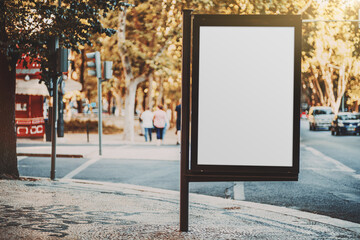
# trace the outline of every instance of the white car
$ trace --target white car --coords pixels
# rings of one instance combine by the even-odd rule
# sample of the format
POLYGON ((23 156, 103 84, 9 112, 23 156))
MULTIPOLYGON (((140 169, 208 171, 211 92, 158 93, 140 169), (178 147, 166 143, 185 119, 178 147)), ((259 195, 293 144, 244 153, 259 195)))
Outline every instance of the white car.
POLYGON ((331 108, 332 107, 318 106, 316 107, 311 107, 309 111, 309 117, 308 115, 309 123, 309 128, 311 131, 314 130, 323 129, 330 130, 332 121, 334 117, 334 114, 331 108))

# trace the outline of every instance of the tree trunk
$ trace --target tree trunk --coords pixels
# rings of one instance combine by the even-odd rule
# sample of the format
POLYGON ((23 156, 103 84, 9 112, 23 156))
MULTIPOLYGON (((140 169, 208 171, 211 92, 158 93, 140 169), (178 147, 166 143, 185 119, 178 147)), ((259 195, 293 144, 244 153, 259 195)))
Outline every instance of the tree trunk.
POLYGON ((0 177, 7 177, 19 178, 19 173, 17 167, 16 142, 15 112, 15 103, 16 69, 16 57, 10 60, 4 55, 0 53, 0 85, 2 86, 0 90, 0 158, 0 177))
POLYGON ((153 74, 150 74, 149 77, 149 82, 148 97, 148 106, 151 111, 152 111, 154 105, 153 102, 154 102, 153 99, 153 85, 154 79, 153 74))
MULTIPOLYGON (((15 109, 15 98, 16 76, 16 66, 18 55, 9 53, 10 55, 0 51, 0 87, 1 85, 0 94, 0 178, 4 177, 17 178, 19 177, 19 173, 17 167, 16 140, 15 109)), ((5 47, 8 39, 5 28, 6 23, 3 17, 0 22, 0 42, 5 47)), ((4 1, 0 2, 1 9, 4 9, 4 1)))
POLYGON ((305 5, 297 14, 297 15, 301 15, 302 14, 311 6, 312 2, 312 0, 309 0, 305 5))
POLYGON ((138 84, 142 82, 146 79, 144 75, 142 75, 132 81, 130 81, 130 83, 127 87, 126 91, 125 104, 125 111, 124 132, 124 140, 126 140, 132 142, 134 141, 135 132, 134 131, 134 118, 135 102, 136 92, 138 84))
POLYGON ((108 104, 107 111, 110 116, 112 113, 112 105, 113 107, 112 101, 113 103, 112 98, 112 93, 113 92, 109 91, 107 93, 107 98, 108 104))
POLYGON ((127 88, 127 90, 125 100, 125 112, 124 131, 124 140, 126 140, 132 142, 134 141, 134 111, 135 103, 136 87, 132 81, 127 88))
POLYGON ((323 106, 326 105, 325 97, 324 96, 323 92, 319 83, 319 75, 314 67, 311 67, 311 70, 312 76, 309 77, 309 80, 312 81, 314 88, 316 92, 316 95, 323 106))
POLYGON ((146 79, 144 75, 134 78, 132 70, 131 63, 127 48, 125 44, 125 40, 126 40, 125 36, 126 18, 126 10, 120 12, 119 16, 118 39, 118 45, 125 78, 126 93, 125 102, 125 110, 124 133, 124 140, 129 141, 134 141, 134 115, 135 99, 137 87, 138 84, 146 79))
POLYGON ((163 88, 164 81, 163 77, 160 77, 159 82, 159 86, 158 84, 159 88, 158 91, 159 94, 157 98, 157 105, 163 105, 164 103, 163 98, 164 86, 163 88))
POLYGON ((85 73, 84 75, 85 69, 85 64, 86 60, 85 51, 84 49, 82 50, 81 51, 81 56, 80 73, 80 82, 82 86, 83 91, 85 88, 85 73))
MULTIPOLYGON (((336 90, 337 96, 335 96, 335 92, 334 85, 332 79, 332 77, 334 73, 334 71, 332 67, 329 68, 329 70, 323 70, 323 74, 326 92, 327 92, 328 98, 333 111, 336 115, 339 111, 340 105, 342 100, 342 96, 343 96, 345 92, 348 79, 345 75, 345 66, 342 66, 339 70, 339 79, 336 90)), ((351 69, 351 63, 350 65, 349 69, 350 67, 351 69)))
POLYGON ((116 93, 114 97, 115 97, 116 102, 116 106, 117 112, 115 112, 115 116, 118 112, 119 116, 122 111, 122 98, 121 91, 116 91, 116 93))

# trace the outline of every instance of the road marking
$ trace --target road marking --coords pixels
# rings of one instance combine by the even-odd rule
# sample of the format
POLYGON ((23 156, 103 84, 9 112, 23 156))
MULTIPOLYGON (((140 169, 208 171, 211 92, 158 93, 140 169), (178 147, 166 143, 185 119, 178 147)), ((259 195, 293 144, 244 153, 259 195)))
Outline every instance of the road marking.
MULTIPOLYGON (((305 168, 301 168, 301 170, 305 170, 318 171, 334 172, 344 172, 343 170, 339 169, 326 169, 322 168, 310 167, 303 167, 305 168)), ((347 170, 346 172, 348 172, 347 170)))
POLYGON ((305 149, 311 152, 315 155, 321 157, 325 160, 334 164, 337 168, 338 169, 345 172, 356 172, 356 171, 350 168, 338 161, 328 156, 327 156, 319 151, 311 147, 306 146, 305 149))
MULTIPOLYGON (((87 156, 92 158, 65 176, 61 179, 71 179, 76 175, 87 168, 88 167, 93 164, 105 156, 94 156, 94 155, 99 153, 96 151, 94 151, 88 155, 87 156)), ((110 151, 113 151, 117 149, 125 149, 130 147, 127 145, 123 145, 125 146, 122 146, 110 149, 110 151)), ((107 150, 109 150, 108 148, 107 150)))
POLYGON ((80 166, 62 178, 63 179, 71 179, 76 175, 87 168, 88 167, 96 162, 101 158, 99 157, 91 159, 80 166))
POLYGON ((23 160, 27 158, 27 156, 18 156, 17 159, 18 163, 23 160))
POLYGON ((239 200, 243 201, 245 200, 244 183, 242 182, 234 182, 233 193, 234 191, 234 200, 239 200))
MULTIPOLYGON (((356 170, 355 170, 332 158, 311 147, 309 147, 303 144, 302 147, 303 145, 305 149, 311 152, 315 155, 320 157, 325 160, 335 165, 336 169, 332 169, 332 171, 339 171, 353 173, 351 176, 357 179, 360 179, 360 175, 358 174, 353 174, 356 173, 356 170)), ((322 172, 325 169, 321 169, 322 172)))
POLYGON ((360 180, 360 174, 356 174, 354 175, 353 176, 353 177, 360 180))

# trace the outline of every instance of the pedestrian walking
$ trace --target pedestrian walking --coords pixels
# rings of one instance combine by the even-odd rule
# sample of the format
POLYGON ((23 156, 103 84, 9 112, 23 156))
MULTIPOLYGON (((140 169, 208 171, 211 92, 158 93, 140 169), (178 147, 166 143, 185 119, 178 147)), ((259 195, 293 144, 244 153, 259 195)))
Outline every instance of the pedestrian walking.
POLYGON ((165 142, 165 138, 167 130, 170 128, 171 115, 171 111, 172 110, 168 109, 164 112, 166 112, 166 119, 165 126, 163 130, 163 143, 165 142))
POLYGON ((165 127, 167 119, 166 113, 163 109, 163 107, 162 105, 158 105, 158 110, 154 112, 153 122, 156 129, 157 137, 157 145, 159 145, 162 143, 163 137, 163 131, 165 127))
POLYGON ((181 126, 181 98, 178 102, 178 104, 175 109, 176 115, 176 127, 177 141, 177 145, 179 145, 181 141, 181 128, 180 130, 181 126))
POLYGON ((149 139, 150 143, 152 140, 152 136, 153 122, 154 114, 151 112, 149 107, 147 107, 145 111, 140 115, 140 119, 142 120, 142 125, 144 129, 144 134, 146 143, 148 141, 148 137, 149 135, 149 139))

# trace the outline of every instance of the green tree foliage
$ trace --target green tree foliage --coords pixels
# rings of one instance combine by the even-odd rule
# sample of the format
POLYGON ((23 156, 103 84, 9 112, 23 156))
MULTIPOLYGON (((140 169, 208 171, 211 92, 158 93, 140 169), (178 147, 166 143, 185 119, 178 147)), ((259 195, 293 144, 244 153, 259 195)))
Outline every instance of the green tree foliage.
POLYGON ((17 58, 22 54, 27 54, 35 57, 39 56, 42 64, 42 71, 45 77, 44 80, 47 80, 45 73, 49 70, 49 62, 47 61, 49 56, 48 44, 51 38, 58 37, 61 46, 78 51, 78 46, 87 44, 91 45, 90 37, 95 33, 103 33, 109 36, 115 33, 114 29, 103 27, 99 19, 101 15, 105 17, 108 11, 118 9, 126 3, 114 0, 105 0, 79 1, 65 0, 61 1, 61 6, 58 5, 58 1, 48 1, 32 0, 30 1, 20 0, 18 1, 2 1, 0 7, 2 14, 0 17, 1 26, 4 31, 4 35, 0 43, 0 49, 1 53, 11 58, 17 58))
MULTIPOLYGON (((133 116, 136 90, 140 84, 147 94, 149 101, 153 99, 152 93, 157 91, 158 95, 166 95, 161 93, 170 89, 169 78, 171 83, 176 81, 177 89, 179 88, 180 77, 179 73, 181 60, 181 47, 179 49, 181 32, 181 13, 176 7, 176 1, 158 1, 143 1, 127 11, 110 13, 107 18, 103 19, 104 25, 109 27, 118 29, 118 34, 112 37, 103 39, 102 44, 104 48, 105 55, 114 61, 115 69, 114 74, 120 83, 116 84, 121 87, 117 93, 123 93, 125 105, 125 138, 129 140, 133 139, 133 129, 134 121, 133 116), (158 86, 152 90, 153 83, 158 86), (148 79, 155 79, 147 82, 143 82, 148 79), (124 87, 126 91, 121 91, 124 87)), ((163 104, 163 98, 159 101, 163 104)))
POLYGON ((235 0, 226 1, 212 0, 186 1, 177 0, 164 0, 160 1, 141 1, 133 8, 125 12, 111 12, 103 21, 105 26, 118 29, 118 34, 108 38, 103 38, 99 43, 104 51, 104 55, 114 61, 116 69, 115 73, 117 77, 119 89, 113 88, 118 93, 122 92, 125 104, 125 138, 129 140, 133 139, 133 119, 135 96, 138 87, 142 88, 143 92, 140 97, 146 97, 143 105, 152 107, 155 103, 166 104, 173 109, 176 102, 180 97, 181 75, 181 44, 182 8, 195 9, 194 13, 211 14, 294 14, 303 11, 306 7, 307 1, 296 1, 296 3, 290 3, 280 0, 267 2, 250 0, 251 1, 235 0))
POLYGON ((359 40, 358 23, 331 20, 354 20, 358 19, 359 2, 353 1, 338 1, 330 0, 328 1, 313 1, 308 10, 303 14, 303 18, 308 19, 316 19, 322 21, 311 22, 303 24, 303 62, 302 67, 303 75, 302 79, 305 93, 307 89, 309 101, 311 105, 322 105, 331 106, 335 113, 338 113, 342 98, 347 88, 349 93, 354 93, 353 99, 356 99, 356 90, 351 90, 359 85, 358 74, 359 76, 359 65, 358 50, 359 40))
POLYGON ((34 57, 40 57, 44 82, 48 81, 50 72, 48 43, 50 38, 58 37, 61 46, 77 50, 79 45, 90 44, 89 39, 93 33, 104 33, 107 35, 112 35, 115 31, 111 29, 103 27, 99 19, 101 14, 104 18, 109 11, 120 9, 128 4, 115 0, 90 0, 86 1, 74 0, 63 0, 59 7, 59 1, 45 0, 1 0, 0 3, 0 74, 2 87, 0 91, 0 113, 2 117, 0 121, 0 174, 7 174, 13 176, 18 176, 16 156, 15 110, 15 70, 18 59, 24 54, 34 57))
MULTIPOLYGON (((301 14, 304 19, 357 19, 358 2, 341 0, 299 0, 295 1, 277 0, 268 1, 252 0, 231 0, 227 1, 215 0, 199 0, 193 1, 173 0, 151 1, 142 0, 136 3, 136 7, 121 11, 110 11, 101 20, 104 26, 118 30, 117 34, 109 37, 94 35, 93 40, 95 47, 86 51, 100 50, 103 60, 114 60, 114 71, 115 79, 104 86, 105 92, 110 92, 117 97, 118 106, 125 102, 125 115, 126 119, 125 133, 130 140, 134 132, 128 133, 127 129, 133 130, 133 118, 135 99, 143 98, 143 105, 152 106, 156 103, 169 104, 174 103, 180 97, 181 75, 181 39, 182 8, 195 9, 194 13, 209 14, 273 14, 284 15, 301 14), (135 93, 142 93, 136 98, 135 93)), ((309 97, 313 104, 331 105, 334 109, 338 108, 339 100, 346 88, 350 88, 348 93, 353 99, 357 99, 359 81, 357 79, 358 64, 357 55, 358 37, 354 23, 334 22, 303 23, 303 54, 302 58, 303 72, 303 84, 306 88, 304 92, 309 92, 309 97)))

